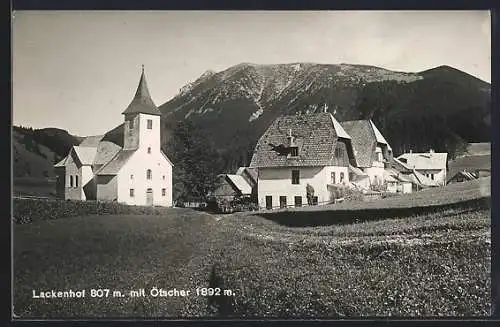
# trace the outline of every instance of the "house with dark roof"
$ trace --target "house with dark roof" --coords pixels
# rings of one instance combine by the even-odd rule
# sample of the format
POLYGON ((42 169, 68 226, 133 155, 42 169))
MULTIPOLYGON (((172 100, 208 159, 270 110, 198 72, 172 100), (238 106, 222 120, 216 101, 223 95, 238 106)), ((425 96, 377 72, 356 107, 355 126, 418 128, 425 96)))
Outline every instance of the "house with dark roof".
POLYGON ((313 203, 329 203, 335 200, 336 188, 349 184, 349 165, 356 166, 351 139, 340 123, 327 111, 322 113, 289 115, 278 117, 268 128, 258 141, 249 167, 257 169, 257 190, 259 207, 271 209, 279 207, 300 206, 308 202, 308 194, 313 203))
MULTIPOLYGON (((355 161, 357 168, 363 172, 369 179, 364 179, 365 183, 360 186, 369 187, 381 187, 385 182, 385 178, 384 169, 389 167, 392 157, 392 148, 375 125, 371 120, 354 120, 352 121, 344 121, 340 123, 346 132, 350 135, 353 148, 355 161)), ((351 181, 356 171, 351 168, 351 181)))
POLYGON ((427 177, 430 182, 429 186, 437 186, 445 185, 446 183, 448 163, 448 153, 437 153, 430 149, 429 152, 423 153, 415 153, 411 152, 400 155, 397 159, 409 168, 414 170, 427 177))
POLYGON ((77 200, 87 200, 114 201, 134 205, 172 206, 172 169, 173 165, 166 155, 161 151, 160 124, 161 113, 151 98, 147 85, 143 67, 138 86, 134 97, 129 105, 122 114, 124 115, 123 147, 109 141, 104 140, 102 136, 91 136, 86 138, 77 146, 73 146, 67 156, 55 165, 57 180, 57 194, 59 198, 77 200))

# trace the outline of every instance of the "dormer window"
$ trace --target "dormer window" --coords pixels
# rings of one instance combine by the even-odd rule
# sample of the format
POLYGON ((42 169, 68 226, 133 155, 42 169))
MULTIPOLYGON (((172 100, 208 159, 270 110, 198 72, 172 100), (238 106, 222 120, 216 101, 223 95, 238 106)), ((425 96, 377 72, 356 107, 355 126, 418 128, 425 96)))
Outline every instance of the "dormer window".
POLYGON ((297 157, 298 155, 298 147, 291 147, 290 150, 291 148, 290 155, 292 157, 297 157))
POLYGON ((335 149, 335 157, 340 158, 343 156, 343 151, 342 151, 343 149, 339 147, 338 147, 336 148, 335 149))

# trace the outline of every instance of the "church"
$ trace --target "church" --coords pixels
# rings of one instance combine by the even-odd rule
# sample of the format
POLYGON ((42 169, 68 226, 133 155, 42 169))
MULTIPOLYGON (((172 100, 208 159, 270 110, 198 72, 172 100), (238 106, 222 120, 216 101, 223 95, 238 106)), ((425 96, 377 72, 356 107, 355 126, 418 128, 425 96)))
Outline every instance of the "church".
POLYGON ((123 146, 118 145, 102 136, 88 136, 77 146, 73 146, 66 157, 54 166, 57 177, 56 192, 58 198, 69 200, 92 200, 117 202, 132 205, 163 206, 172 207, 172 163, 161 149, 161 113, 151 98, 147 85, 143 67, 136 93, 128 107, 122 112, 124 116, 123 135, 123 146))

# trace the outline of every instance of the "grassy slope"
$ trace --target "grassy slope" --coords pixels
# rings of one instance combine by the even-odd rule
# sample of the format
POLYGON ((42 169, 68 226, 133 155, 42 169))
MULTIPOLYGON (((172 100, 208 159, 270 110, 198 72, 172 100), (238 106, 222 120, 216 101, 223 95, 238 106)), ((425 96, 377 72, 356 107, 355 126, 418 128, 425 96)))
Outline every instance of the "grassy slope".
POLYGON ((217 274, 226 286, 236 290, 241 295, 234 299, 232 307, 227 313, 236 316, 271 317, 306 317, 399 316, 477 316, 488 315, 491 309, 490 286, 491 255, 490 250, 490 220, 489 211, 473 212, 451 212, 417 217, 321 228, 289 228, 277 225, 256 216, 221 219, 225 229, 238 232, 225 235, 224 249, 220 256, 217 274))
MULTIPOLYGON (((491 196, 491 179, 488 177, 475 180, 459 183, 450 184, 444 187, 431 188, 408 194, 381 199, 368 202, 356 202, 352 203, 348 202, 331 205, 283 209, 290 211, 297 211, 354 210, 379 209, 398 208, 406 208, 416 206, 427 206, 440 205, 464 201, 491 196)), ((272 210, 278 212, 283 210, 272 210)))
POLYGON ((209 249, 216 247, 210 233, 206 232, 215 221, 210 216, 187 210, 172 209, 170 217, 146 216, 91 216, 14 226, 14 295, 14 312, 22 317, 101 316, 170 316, 202 314, 206 310, 205 299, 194 296, 187 298, 90 298, 90 288, 102 288, 124 291, 142 288, 148 290, 153 287, 164 288, 192 289, 208 285, 208 273, 205 265, 210 264, 209 249), (75 290, 87 288, 87 297, 83 299, 31 299, 32 290, 75 290))
MULTIPOLYGON (((477 316, 489 314, 491 309, 490 288, 490 210, 472 211, 455 209, 419 216, 354 224, 299 228, 281 226, 258 216, 243 213, 215 218, 206 214, 184 209, 173 209, 165 216, 93 216, 40 222, 14 226, 14 276, 15 312, 22 316, 206 316, 214 313, 206 298, 193 296, 186 298, 147 298, 67 299, 43 300, 30 298, 32 289, 55 289, 104 288, 126 290, 154 287, 192 289, 209 285, 232 289, 237 295, 230 298, 217 297, 218 315, 294 317, 391 315, 402 316, 429 315, 433 316, 454 315, 477 316)), ((474 184, 463 183, 453 187, 455 191, 471 188, 474 184)))

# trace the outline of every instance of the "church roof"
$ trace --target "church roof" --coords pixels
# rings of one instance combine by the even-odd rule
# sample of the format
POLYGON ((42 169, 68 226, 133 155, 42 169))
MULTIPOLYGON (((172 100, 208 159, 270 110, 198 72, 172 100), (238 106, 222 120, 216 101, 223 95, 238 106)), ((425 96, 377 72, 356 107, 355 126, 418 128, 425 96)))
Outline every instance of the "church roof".
POLYGON ((97 135, 93 136, 88 136, 83 139, 80 143, 79 146, 88 147, 97 147, 99 143, 102 139, 104 135, 97 135))
POLYGON ((134 98, 126 109, 122 114, 126 114, 141 113, 153 115, 162 115, 158 108, 154 103, 150 95, 147 85, 143 67, 139 83, 134 98))
POLYGON ((97 148, 96 147, 92 147, 74 146, 73 148, 78 158, 83 165, 92 165, 97 152, 97 148))
POLYGON ((96 173, 95 175, 116 175, 118 174, 120 170, 136 151, 137 150, 120 150, 111 160, 100 169, 96 173))

